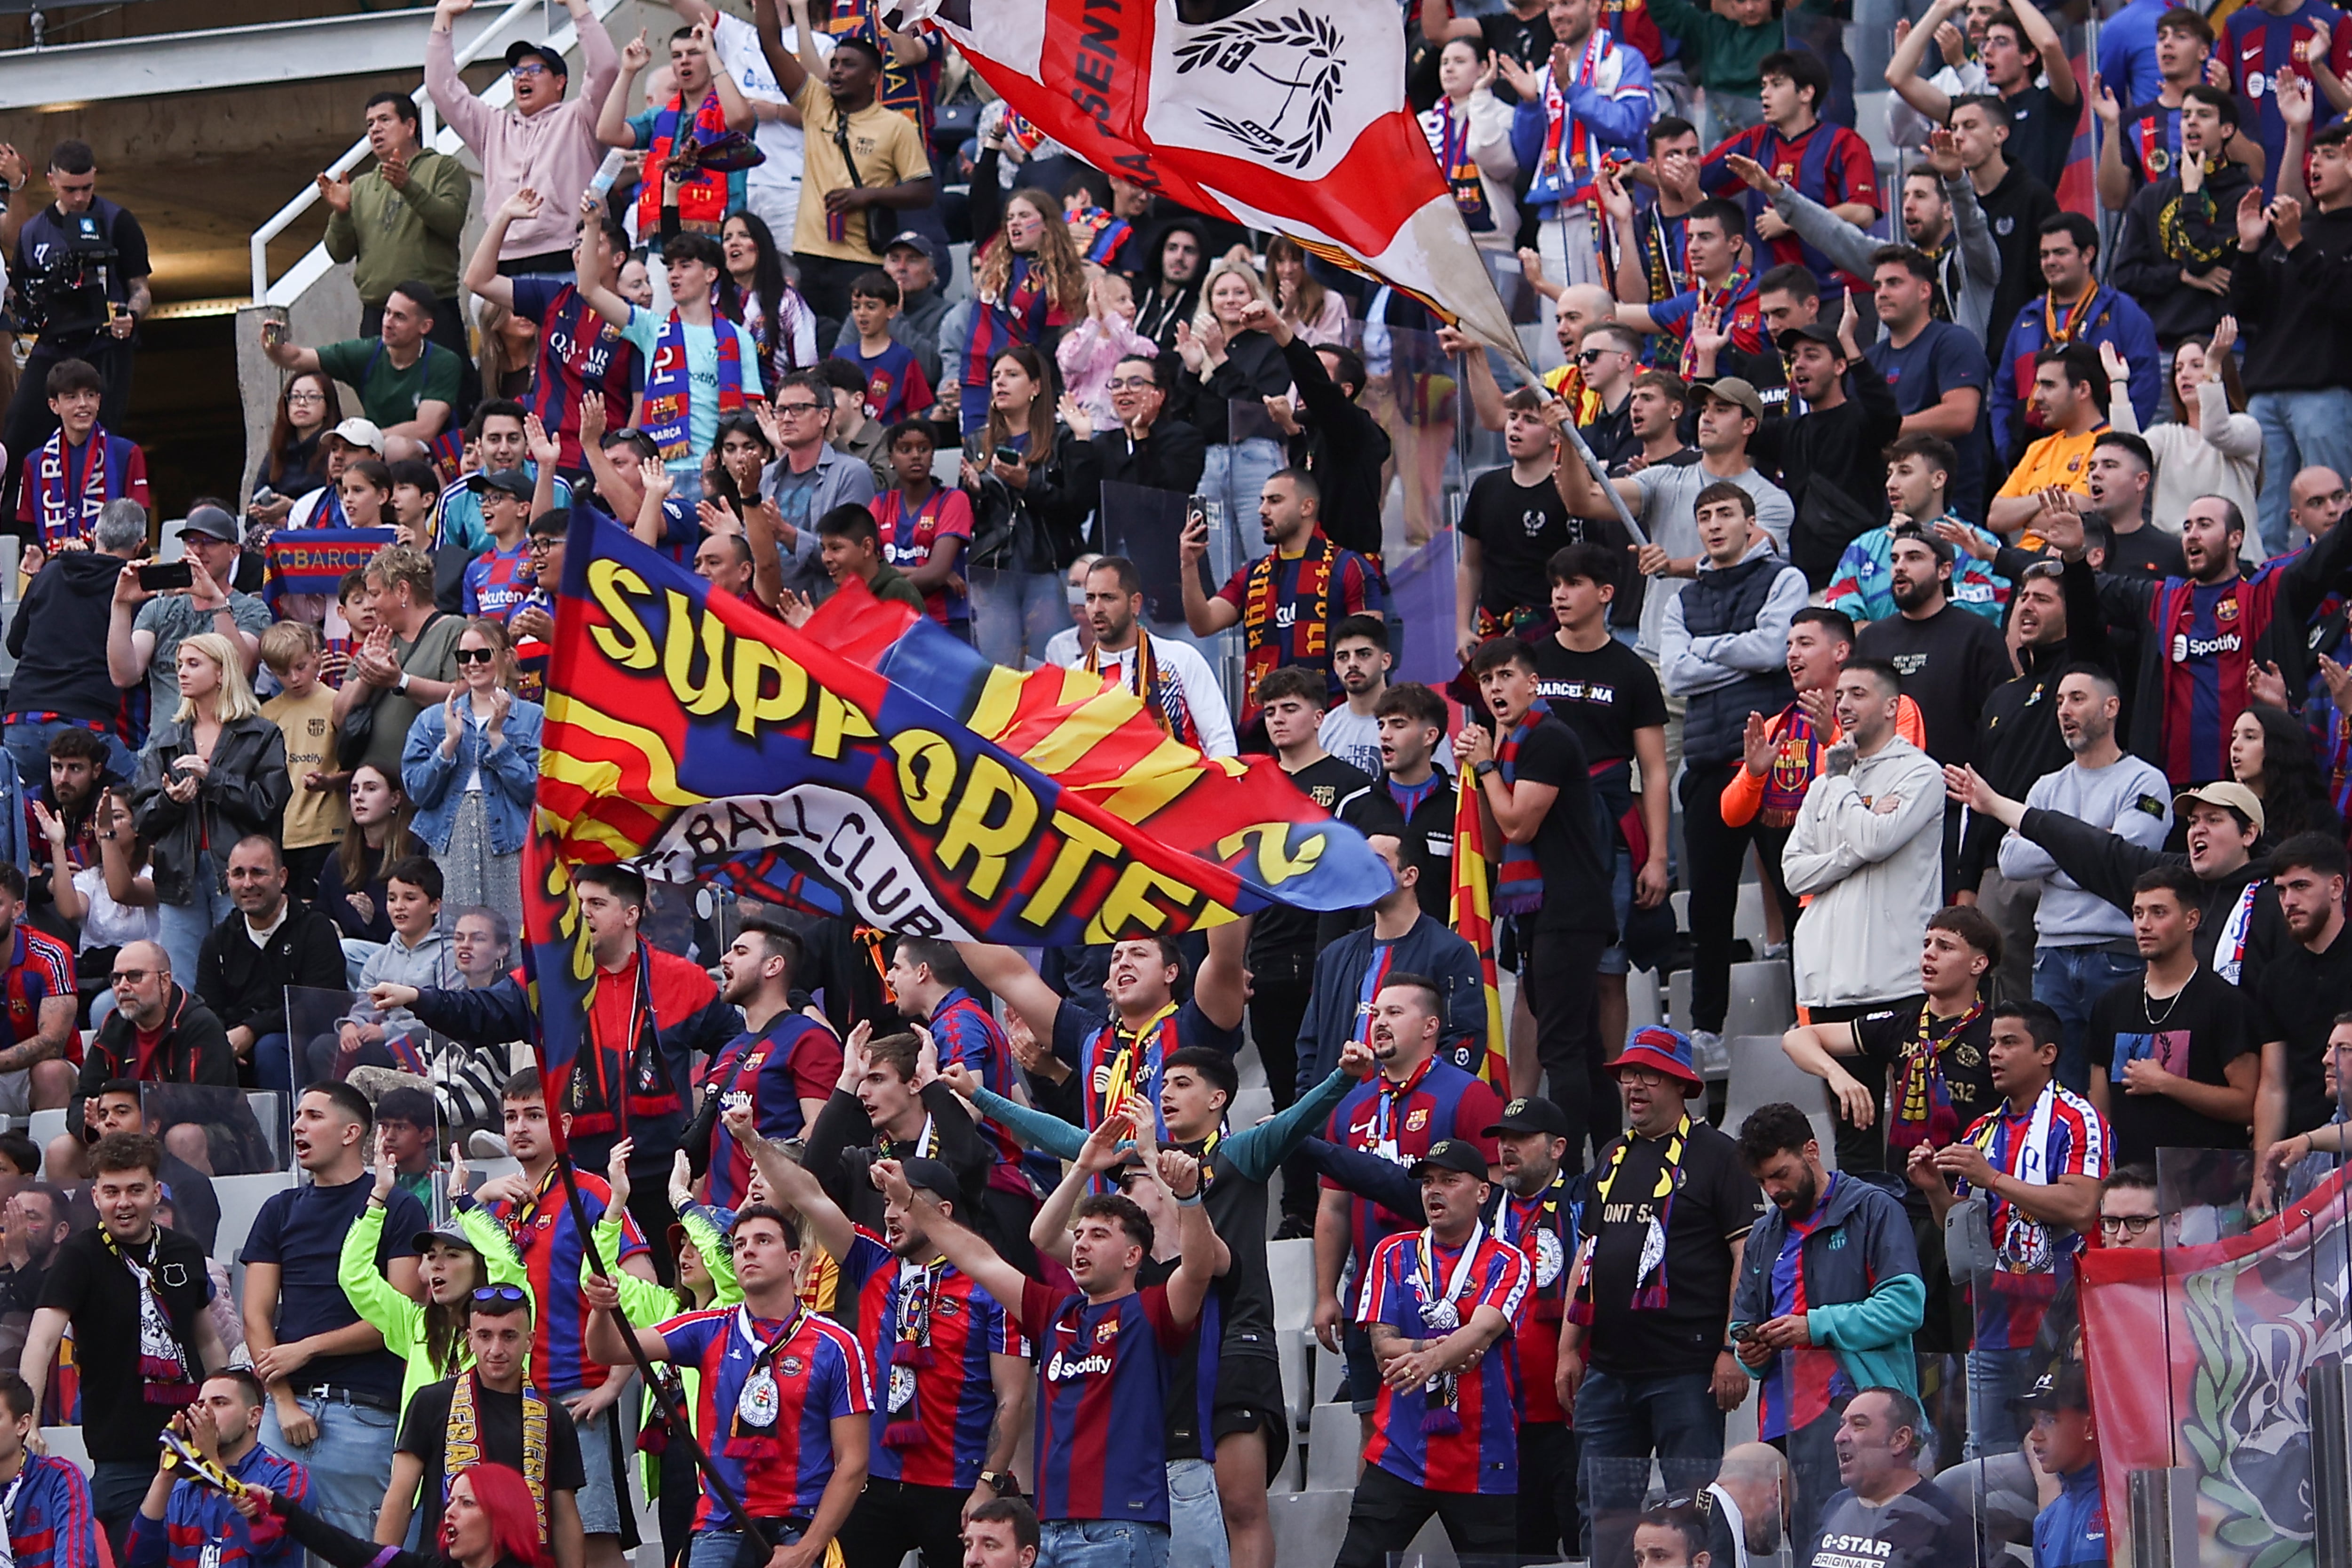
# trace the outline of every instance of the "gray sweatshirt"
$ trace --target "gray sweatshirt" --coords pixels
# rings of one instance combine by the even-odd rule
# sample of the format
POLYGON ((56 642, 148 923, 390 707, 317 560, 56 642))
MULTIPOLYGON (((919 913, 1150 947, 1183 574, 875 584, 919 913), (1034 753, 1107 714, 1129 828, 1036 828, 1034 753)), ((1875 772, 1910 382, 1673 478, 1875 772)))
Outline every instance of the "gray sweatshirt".
MULTIPOLYGON (((2126 752, 2105 768, 2087 769, 2076 763, 2040 777, 2028 793, 2025 805, 2066 815, 2150 850, 2161 849, 2172 821, 2171 788, 2161 770, 2126 752)), ((2095 946, 2132 937, 2129 913, 2079 887, 2042 847, 2011 831, 2002 839, 1999 852, 2000 872, 2011 880, 2042 880, 2042 890, 2036 916, 2037 944, 2045 947, 2095 946)))

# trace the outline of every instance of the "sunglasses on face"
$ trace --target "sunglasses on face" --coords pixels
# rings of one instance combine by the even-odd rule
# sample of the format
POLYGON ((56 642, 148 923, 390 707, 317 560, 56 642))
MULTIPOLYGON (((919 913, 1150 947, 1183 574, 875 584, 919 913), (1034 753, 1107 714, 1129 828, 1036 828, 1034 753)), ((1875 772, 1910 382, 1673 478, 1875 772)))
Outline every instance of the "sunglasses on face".
POLYGON ((487 664, 493 662, 496 657, 493 650, 487 648, 467 648, 462 647, 454 650, 454 660, 460 664, 478 663, 487 664))
POLYGON ((113 986, 135 985, 142 983, 156 972, 143 969, 116 971, 111 974, 110 982, 113 986))
POLYGON ((1576 359, 1579 365, 1589 365, 1595 363, 1609 351, 1600 350, 1583 350, 1577 354, 1576 359))

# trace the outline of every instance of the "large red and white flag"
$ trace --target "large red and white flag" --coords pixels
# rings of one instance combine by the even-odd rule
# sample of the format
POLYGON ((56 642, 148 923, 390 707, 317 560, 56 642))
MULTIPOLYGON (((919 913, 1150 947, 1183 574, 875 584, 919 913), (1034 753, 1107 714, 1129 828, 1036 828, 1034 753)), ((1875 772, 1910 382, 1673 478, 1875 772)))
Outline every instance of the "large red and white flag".
POLYGON ((1404 37, 1394 0, 1258 0, 1244 5, 1174 0, 910 0, 902 16, 930 16, 1013 109, 1088 163, 1204 213, 1287 235, 1333 260, 1371 272, 1509 353, 1519 353, 1506 310, 1404 95, 1404 37))

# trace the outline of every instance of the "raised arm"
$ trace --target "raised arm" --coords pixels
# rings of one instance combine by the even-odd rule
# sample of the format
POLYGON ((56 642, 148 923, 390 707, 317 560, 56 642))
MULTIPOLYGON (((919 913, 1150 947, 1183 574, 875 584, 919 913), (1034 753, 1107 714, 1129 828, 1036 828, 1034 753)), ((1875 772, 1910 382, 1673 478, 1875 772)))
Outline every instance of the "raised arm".
MULTIPOLYGON (((620 58, 622 67, 600 105, 594 130, 597 141, 609 148, 634 149, 636 145, 635 132, 628 124, 630 100, 636 79, 652 57, 646 32, 643 28, 622 50, 620 58)), ((659 179, 659 172, 649 165, 644 173, 646 179, 659 179)))
POLYGON ((1178 1207, 1180 1252, 1178 1268, 1166 1285, 1171 1317, 1180 1325, 1188 1327, 1198 1320, 1202 1303, 1217 1275, 1217 1237, 1207 1217, 1201 1187, 1202 1171, 1198 1159, 1176 1150, 1161 1150, 1157 1175, 1174 1197, 1178 1207))
MULTIPOLYGON (((513 280, 499 274, 498 266, 504 238, 512 222, 536 216, 542 204, 538 193, 527 185, 519 189, 488 216, 481 239, 468 259, 461 285, 476 296, 512 311, 514 301, 513 280)), ((602 226, 593 216, 589 218, 586 244, 603 244, 602 226)))
POLYGON ((924 1229, 938 1254, 1017 1314, 1026 1278, 998 1253, 992 1245, 952 1217, 929 1194, 914 1191, 908 1184, 899 1161, 877 1160, 872 1168, 878 1185, 888 1201, 922 1211, 924 1229))
POLYGON ((846 1259, 856 1238, 855 1225, 812 1174, 760 1131, 750 1107, 731 1106, 721 1117, 727 1131, 746 1152, 766 1181, 767 1186, 803 1216, 819 1244, 836 1260, 846 1259))
POLYGON ((1961 0, 1936 0, 1925 16, 1904 35, 1889 59, 1884 73, 1885 84, 1925 117, 1938 126, 1948 122, 1951 114, 1949 95, 1921 75, 1927 48, 1937 29, 1962 9, 1961 0))
POLYGON ((958 952, 971 975, 1023 1019, 1037 1039, 1050 1047, 1062 1000, 1019 952, 1008 947, 975 942, 957 942, 958 952))
POLYGON ((2057 30, 2031 0, 2011 0, 2011 8, 2025 33, 2028 44, 2037 54, 2051 93, 2058 102, 2071 108, 2079 108, 2081 98, 2080 85, 2074 74, 2071 59, 2057 30))

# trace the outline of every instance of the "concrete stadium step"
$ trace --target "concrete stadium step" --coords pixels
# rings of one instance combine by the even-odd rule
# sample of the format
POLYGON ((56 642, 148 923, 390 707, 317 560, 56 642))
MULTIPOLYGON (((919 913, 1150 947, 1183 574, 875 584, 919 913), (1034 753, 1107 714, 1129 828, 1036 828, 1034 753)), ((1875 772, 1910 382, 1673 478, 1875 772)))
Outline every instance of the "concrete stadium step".
POLYGON ((1779 1033, 1769 1035, 1738 1035, 1727 1039, 1731 1063, 1723 1129, 1734 1135, 1746 1117, 1762 1105, 1781 1101, 1791 1102, 1805 1111, 1812 1126, 1826 1166, 1835 1169, 1835 1129, 1832 1100, 1826 1083, 1798 1068, 1780 1047, 1779 1033))
MULTIPOLYGON (((1775 960, 1734 963, 1729 968, 1728 1005, 1723 1032, 1727 1035, 1780 1034, 1795 1022, 1792 981, 1787 963, 1775 960)), ((1692 972, 1683 969, 1671 975, 1667 987, 1669 1017, 1675 1027, 1687 1032, 1691 1026, 1692 972)))
MULTIPOLYGON (((1750 879, 1738 884, 1732 931, 1733 938, 1748 940, 1759 951, 1765 942, 1765 889, 1760 882, 1750 879)), ((1675 889, 1669 895, 1677 931, 1689 931, 1689 889, 1675 889)))
MULTIPOLYGON (((1304 1489, 1308 1493, 1320 1490, 1351 1491, 1357 1479, 1361 1447, 1360 1420, 1345 1403, 1318 1404, 1313 1407, 1307 1431, 1307 1451, 1304 1489)), ((1282 1559, 1285 1568, 1290 1568, 1286 1559, 1282 1559)))

